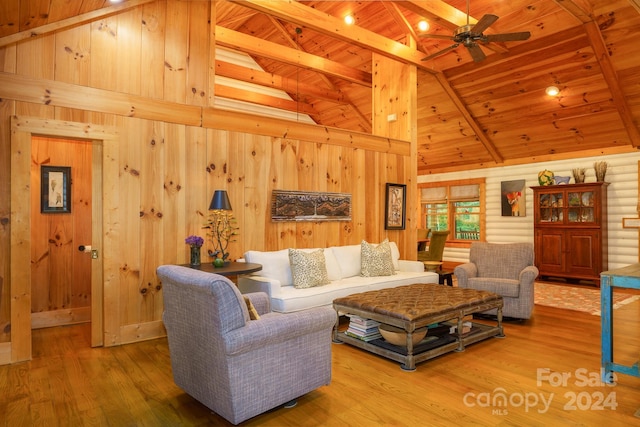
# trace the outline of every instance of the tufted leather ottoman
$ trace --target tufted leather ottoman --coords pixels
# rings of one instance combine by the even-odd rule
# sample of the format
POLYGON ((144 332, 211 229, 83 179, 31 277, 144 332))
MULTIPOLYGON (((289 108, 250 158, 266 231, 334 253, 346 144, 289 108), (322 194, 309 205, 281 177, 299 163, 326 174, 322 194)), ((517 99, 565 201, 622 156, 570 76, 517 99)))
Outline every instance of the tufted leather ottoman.
POLYGON ((402 368, 406 370, 414 370, 417 363, 450 351, 464 351, 464 346, 492 336, 503 337, 502 318, 503 301, 501 296, 487 291, 444 286, 436 284, 416 284, 360 293, 336 299, 333 304, 338 314, 353 314, 404 329, 407 333, 407 343, 406 354, 398 353, 338 332, 337 325, 334 331, 334 343, 345 342, 402 363, 402 368), (412 333, 417 329, 443 321, 457 322, 459 332, 454 342, 417 354, 413 354, 412 333), (492 309, 497 309, 498 317, 496 326, 474 324, 480 331, 472 335, 465 336, 461 331, 464 316, 492 309))

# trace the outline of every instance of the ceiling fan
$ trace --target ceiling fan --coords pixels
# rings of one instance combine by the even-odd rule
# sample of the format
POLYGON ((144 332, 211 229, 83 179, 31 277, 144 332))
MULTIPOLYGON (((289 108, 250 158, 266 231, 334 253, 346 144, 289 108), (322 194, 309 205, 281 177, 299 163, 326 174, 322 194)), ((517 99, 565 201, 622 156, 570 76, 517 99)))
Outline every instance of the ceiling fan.
POLYGON ((454 44, 444 49, 430 55, 422 59, 423 61, 428 60, 445 53, 456 48, 461 44, 467 48, 472 58, 475 62, 479 62, 486 58, 486 56, 478 44, 479 43, 517 41, 527 40, 531 35, 529 31, 523 32, 483 35, 483 31, 499 19, 498 15, 486 14, 474 25, 469 24, 470 13, 469 12, 469 0, 467 0, 467 24, 456 29, 453 36, 447 36, 432 34, 426 34, 421 37, 454 40, 454 44))

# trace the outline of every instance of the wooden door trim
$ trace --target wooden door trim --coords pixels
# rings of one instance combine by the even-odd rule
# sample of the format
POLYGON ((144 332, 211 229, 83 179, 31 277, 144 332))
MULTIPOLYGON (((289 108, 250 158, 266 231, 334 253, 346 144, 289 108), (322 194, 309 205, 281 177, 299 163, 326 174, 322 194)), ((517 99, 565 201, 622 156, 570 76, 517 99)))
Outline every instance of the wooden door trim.
POLYGON ((96 215, 92 224, 94 235, 92 245, 101 251, 98 261, 92 264, 92 346, 102 345, 104 338, 104 327, 103 308, 105 295, 103 282, 105 253, 109 253, 103 234, 110 226, 104 223, 106 217, 103 213, 108 200, 112 200, 113 196, 104 192, 109 188, 102 183, 102 177, 106 175, 106 164, 108 159, 115 160, 118 143, 118 131, 114 128, 86 123, 80 123, 21 116, 11 116, 11 197, 10 270, 11 302, 11 352, 9 363, 32 359, 31 336, 31 226, 30 222, 31 206, 30 172, 31 162, 31 135, 89 140, 98 154, 94 158, 92 166, 94 177, 92 191, 94 191, 92 215, 96 215))

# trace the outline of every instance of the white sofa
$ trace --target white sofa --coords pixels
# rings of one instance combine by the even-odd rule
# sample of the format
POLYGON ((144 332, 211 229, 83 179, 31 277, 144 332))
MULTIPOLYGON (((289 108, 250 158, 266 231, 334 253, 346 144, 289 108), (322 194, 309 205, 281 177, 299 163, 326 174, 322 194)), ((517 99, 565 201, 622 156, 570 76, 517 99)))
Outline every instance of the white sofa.
MULTIPOLYGON (((262 264, 262 270, 249 276, 239 276, 238 287, 242 293, 261 292, 267 293, 271 300, 271 309, 277 312, 288 313, 323 306, 331 306, 334 299, 356 293, 418 283, 438 283, 438 274, 433 272, 425 272, 423 263, 417 261, 399 260, 399 251, 395 242, 390 242, 392 258, 395 270, 395 275, 366 277, 361 276, 361 245, 337 246, 324 249, 325 262, 330 283, 325 285, 302 289, 294 287, 289 260, 289 249, 275 251, 249 251, 244 254, 245 262, 262 264)), ((310 252, 318 249, 303 249, 310 252)))

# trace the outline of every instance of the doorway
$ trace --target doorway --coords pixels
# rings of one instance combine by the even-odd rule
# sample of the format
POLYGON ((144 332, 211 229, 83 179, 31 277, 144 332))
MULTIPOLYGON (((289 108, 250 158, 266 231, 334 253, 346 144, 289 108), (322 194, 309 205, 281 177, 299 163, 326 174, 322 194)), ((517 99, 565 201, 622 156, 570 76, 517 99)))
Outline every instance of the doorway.
POLYGON ((40 188, 31 188, 32 136, 80 140, 91 146, 91 241, 92 250, 98 250, 98 258, 91 260, 90 310, 91 328, 91 346, 101 346, 104 342, 104 323, 103 304, 104 296, 103 281, 104 255, 110 252, 110 248, 103 247, 104 200, 113 200, 112 194, 104 190, 103 181, 106 157, 113 159, 118 141, 118 135, 115 129, 94 124, 42 119, 14 115, 11 119, 11 242, 10 277, 11 289, 11 337, 9 358, 0 360, 0 363, 12 363, 31 359, 32 353, 31 335, 32 317, 32 278, 31 263, 32 259, 31 222, 32 206, 37 206, 40 202, 40 188), (35 198, 38 204, 31 202, 35 198))
POLYGON ((31 266, 31 301, 32 329, 91 322, 91 284, 92 178, 92 140, 75 140, 32 135, 31 190, 31 251, 32 255, 31 266))

